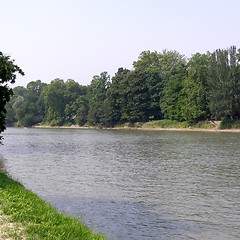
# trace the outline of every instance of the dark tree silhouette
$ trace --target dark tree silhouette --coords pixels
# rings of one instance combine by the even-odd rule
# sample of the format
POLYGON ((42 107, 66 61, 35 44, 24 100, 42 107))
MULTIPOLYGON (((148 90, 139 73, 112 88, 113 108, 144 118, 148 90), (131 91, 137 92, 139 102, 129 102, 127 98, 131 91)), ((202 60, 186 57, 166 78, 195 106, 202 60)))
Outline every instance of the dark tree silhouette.
MULTIPOLYGON (((13 93, 12 89, 10 88, 8 84, 10 83, 14 83, 16 79, 16 74, 18 73, 22 75, 24 75, 24 73, 21 69, 21 68, 14 64, 14 60, 11 60, 9 56, 6 56, 1 53, 3 52, 0 52, 0 133, 4 131, 5 130, 6 114, 6 104, 10 99, 10 97, 13 93)), ((1 135, 0 138, 0 142, 1 144, 2 137, 1 135)))

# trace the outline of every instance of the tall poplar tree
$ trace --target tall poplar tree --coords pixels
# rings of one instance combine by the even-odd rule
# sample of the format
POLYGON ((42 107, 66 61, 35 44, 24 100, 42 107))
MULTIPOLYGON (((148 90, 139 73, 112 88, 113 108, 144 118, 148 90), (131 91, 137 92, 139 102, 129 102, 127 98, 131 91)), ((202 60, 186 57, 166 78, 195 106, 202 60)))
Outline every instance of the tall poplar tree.
POLYGON ((239 73, 239 61, 237 51, 235 46, 223 50, 219 49, 210 54, 209 75, 208 79, 209 91, 208 97, 209 99, 209 107, 213 118, 221 120, 228 117, 232 119, 237 115, 239 115, 239 100, 240 96, 239 87, 240 82, 239 73))
POLYGON ((117 72, 112 78, 112 80, 107 92, 107 97, 106 102, 108 106, 108 125, 113 126, 119 123, 123 120, 124 116, 124 114, 128 99, 127 98, 127 92, 129 91, 129 87, 128 80, 127 78, 130 71, 130 70, 122 68, 119 68, 117 72))

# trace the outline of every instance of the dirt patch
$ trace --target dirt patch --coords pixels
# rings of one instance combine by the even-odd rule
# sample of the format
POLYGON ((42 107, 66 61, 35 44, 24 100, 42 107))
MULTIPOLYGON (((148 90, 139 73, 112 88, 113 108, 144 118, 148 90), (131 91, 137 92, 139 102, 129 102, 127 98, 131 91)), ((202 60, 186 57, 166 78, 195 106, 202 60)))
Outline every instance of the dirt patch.
POLYGON ((8 216, 4 215, 2 211, 0 211, 0 239, 3 240, 23 240, 27 239, 24 236, 23 231, 23 227, 16 223, 11 222, 11 221, 8 216))

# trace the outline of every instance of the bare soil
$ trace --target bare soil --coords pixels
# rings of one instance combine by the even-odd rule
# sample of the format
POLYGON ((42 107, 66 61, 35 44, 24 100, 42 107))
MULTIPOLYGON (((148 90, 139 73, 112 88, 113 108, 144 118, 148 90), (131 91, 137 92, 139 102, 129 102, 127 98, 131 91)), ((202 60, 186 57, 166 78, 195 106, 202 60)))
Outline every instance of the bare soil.
POLYGON ((25 238, 23 235, 22 230, 23 232, 23 227, 18 224, 11 222, 8 216, 4 215, 2 211, 0 211, 0 239, 3 240, 25 240, 25 238))

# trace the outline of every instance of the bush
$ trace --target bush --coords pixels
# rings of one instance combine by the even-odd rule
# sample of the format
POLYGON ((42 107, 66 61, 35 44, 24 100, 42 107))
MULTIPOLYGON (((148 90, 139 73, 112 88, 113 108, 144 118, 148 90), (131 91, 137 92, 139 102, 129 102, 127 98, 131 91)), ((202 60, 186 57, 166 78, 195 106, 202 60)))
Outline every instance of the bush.
POLYGON ((224 119, 221 123, 220 128, 223 129, 235 129, 240 128, 240 120, 234 120, 228 119, 224 119))
POLYGON ((191 124, 191 127, 195 128, 199 128, 208 129, 215 128, 217 127, 217 123, 214 123, 214 124, 209 121, 205 120, 207 121, 203 121, 191 124))
POLYGON ((51 120, 49 124, 51 126, 62 126, 62 120, 60 119, 53 119, 55 120, 51 120))

